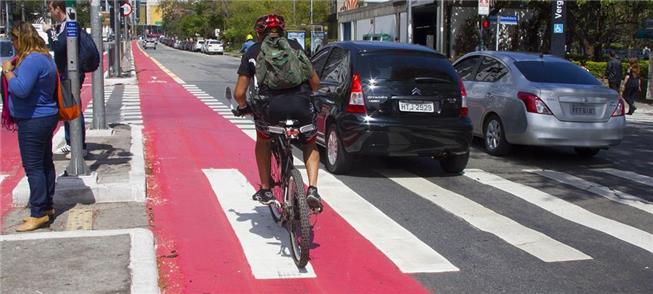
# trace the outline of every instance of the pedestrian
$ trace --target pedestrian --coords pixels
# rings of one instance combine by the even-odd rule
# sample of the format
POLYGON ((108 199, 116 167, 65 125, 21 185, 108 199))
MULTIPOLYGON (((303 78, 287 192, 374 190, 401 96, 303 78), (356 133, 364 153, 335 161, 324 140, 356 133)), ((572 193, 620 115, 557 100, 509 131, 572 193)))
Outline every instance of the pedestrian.
MULTIPOLYGON (((17 126, 18 142, 22 163, 27 177, 30 189, 29 203, 30 207, 30 215, 15 230, 21 232, 35 230, 48 224, 50 220, 50 216, 54 214, 53 205, 53 199, 56 175, 52 156, 52 135, 58 121, 58 106, 54 96, 57 79, 57 69, 45 43, 31 24, 23 22, 13 26, 10 35, 17 54, 13 61, 6 61, 2 66, 2 79, 6 81, 6 100, 11 117, 17 126)), ((6 121, 5 107, 3 111, 3 127, 6 121)))
POLYGON ((249 34, 246 37, 246 42, 244 42, 240 50, 240 53, 246 53, 249 48, 255 44, 253 35, 249 34))
POLYGON ((645 46, 642 51, 642 55, 644 59, 648 59, 649 57, 650 52, 651 54, 651 49, 647 46, 645 46))
MULTIPOLYGON (((66 23, 69 21, 66 13, 65 1, 61 0, 52 0, 48 2, 48 9, 51 17, 56 21, 60 23, 53 28, 52 28, 44 24, 44 29, 52 39, 52 48, 54 52, 54 57, 60 76, 61 81, 68 80, 67 69, 67 64, 68 60, 67 51, 67 34, 66 23)), ((64 123, 65 138, 66 144, 57 150, 57 153, 65 154, 68 159, 71 151, 70 128, 70 123, 66 120, 64 123)), ((82 140, 82 156, 84 157, 88 154, 86 140, 86 130, 84 116, 82 110, 80 117, 82 140)), ((80 71, 79 78, 79 83, 80 91, 86 75, 80 71)))
POLYGON ((610 59, 606 67, 605 76, 608 80, 609 87, 619 92, 620 90, 620 85, 622 78, 622 71, 623 71, 621 63, 617 58, 615 52, 610 49, 609 54, 610 59))
POLYGON ((641 91, 641 85, 640 72, 641 74, 639 63, 636 58, 631 58, 629 61, 629 68, 626 76, 624 80, 624 90, 621 96, 625 99, 629 106, 628 115, 632 115, 637 108, 635 106, 635 102, 636 98, 640 95, 641 91))

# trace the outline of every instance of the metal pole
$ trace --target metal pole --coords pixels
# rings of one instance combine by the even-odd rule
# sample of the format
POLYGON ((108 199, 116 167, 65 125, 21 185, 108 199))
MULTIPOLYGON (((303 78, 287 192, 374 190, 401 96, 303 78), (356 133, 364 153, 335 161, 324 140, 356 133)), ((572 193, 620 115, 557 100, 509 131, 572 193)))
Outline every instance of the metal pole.
POLYGON ((97 69, 92 73, 93 101, 93 120, 92 129, 106 129, 105 111, 104 92, 104 80, 103 75, 104 71, 103 64, 103 50, 102 27, 100 16, 100 0, 91 0, 91 29, 93 38, 96 45, 100 52, 101 61, 97 69))
POLYGON ((436 48, 437 46, 437 51, 441 53, 442 54, 444 54, 444 4, 444 0, 440 0, 438 4, 437 21, 437 43, 436 48))
POLYGON ((483 16, 479 16, 480 20, 479 22, 480 26, 479 37, 479 51, 485 50, 484 49, 483 32, 484 31, 483 22, 483 16))
POLYGON ((653 100, 653 53, 649 53, 649 63, 648 82, 646 100, 653 100))
POLYGON ((409 44, 412 44, 413 42, 413 32, 412 25, 413 27, 412 8, 412 0, 408 0, 407 3, 408 6, 407 11, 407 40, 409 44))
POLYGON ((113 30, 114 34, 114 73, 113 77, 117 78, 121 76, 120 61, 120 33, 120 8, 118 5, 118 0, 113 0, 114 14, 114 26, 113 30))
POLYGON ((24 23, 25 21, 25 11, 24 2, 21 2, 21 19, 24 23))
POLYGON ((10 1, 6 1, 5 3, 6 7, 6 33, 8 37, 10 33, 13 25, 13 18, 9 17, 12 15, 11 7, 12 9, 10 1))
MULTIPOLYGON (((68 81, 63 82, 70 82, 73 97, 77 104, 81 106, 80 93, 80 74, 78 68, 78 40, 79 28, 76 20, 75 1, 66 0, 68 19, 66 23, 67 61, 68 81)), ((89 171, 82 154, 83 145, 82 144, 82 122, 80 116, 70 122, 71 156, 71 160, 66 170, 66 175, 71 176, 86 175, 89 171)))
POLYGON ((500 21, 500 17, 501 16, 497 15, 496 26, 495 43, 495 51, 499 51, 499 37, 500 21))
POLYGON ((310 24, 312 25, 314 23, 313 20, 313 0, 311 0, 310 3, 310 24))

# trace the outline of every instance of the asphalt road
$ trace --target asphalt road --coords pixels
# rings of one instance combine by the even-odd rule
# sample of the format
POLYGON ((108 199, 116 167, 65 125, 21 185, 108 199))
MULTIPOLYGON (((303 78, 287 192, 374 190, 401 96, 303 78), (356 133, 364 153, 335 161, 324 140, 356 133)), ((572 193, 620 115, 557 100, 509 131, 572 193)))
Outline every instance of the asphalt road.
MULTIPOLYGON (((335 177, 456 266, 460 271, 433 273, 410 274, 431 291, 442 293, 653 293, 653 180, 653 122, 633 122, 628 125, 625 139, 621 145, 600 153, 593 159, 578 158, 571 149, 557 148, 516 147, 510 155, 499 158, 484 153, 480 140, 475 140, 466 175, 452 176, 444 174, 435 160, 424 158, 360 158, 356 168, 348 175, 335 177), (497 225, 489 218, 483 218, 482 212, 468 212, 469 200, 504 218, 497 225), (529 228, 554 243, 536 243, 541 239, 517 240, 529 228), (433 185, 451 192, 435 193, 435 197, 420 197, 419 189, 433 185), (544 248, 528 247, 531 242, 551 250, 554 262, 534 253, 544 248), (383 175, 385 169, 397 174, 397 178, 410 180, 402 185, 383 175), (606 169, 628 172, 635 173, 619 176, 606 173, 606 169), (496 181, 482 179, 487 174, 501 177, 496 181), (520 228, 512 230, 504 224, 515 224, 520 228), (576 252, 576 258, 561 253, 576 252), (474 173, 474 168, 487 173, 474 173), (454 198, 443 197, 452 194, 454 198)), ((146 52, 188 84, 192 84, 224 103, 225 86, 234 87, 239 59, 227 56, 212 56, 175 50, 162 45, 146 52)))

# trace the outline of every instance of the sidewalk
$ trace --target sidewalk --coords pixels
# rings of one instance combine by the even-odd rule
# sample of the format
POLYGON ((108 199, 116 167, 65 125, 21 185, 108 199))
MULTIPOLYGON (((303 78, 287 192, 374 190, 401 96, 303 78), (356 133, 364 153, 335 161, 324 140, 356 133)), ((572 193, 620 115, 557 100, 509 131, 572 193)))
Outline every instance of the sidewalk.
MULTIPOLYGON (((10 191, 13 208, 3 215, 0 239, 0 254, 2 261, 0 268, 0 293, 159 293, 157 267, 154 248, 154 239, 149 227, 145 204, 146 194, 142 124, 138 81, 134 78, 105 79, 105 107, 108 130, 87 130, 88 155, 85 161, 91 172, 89 176, 71 177, 61 176, 70 162, 63 154, 55 154, 54 161, 58 177, 54 202, 55 215, 48 227, 27 233, 16 233, 15 228, 30 211, 26 207, 29 197, 29 184, 22 173, 7 177, 21 177, 10 191)), ((64 144, 62 126, 53 137, 53 150, 64 144)), ((92 120, 92 100, 85 110, 86 127, 90 127, 92 120)), ((84 88, 82 101, 90 101, 91 90, 84 88)), ((15 138, 3 142, 3 149, 10 144, 17 144, 15 138)), ((3 206, 7 205, 7 199, 3 197, 3 206)), ((3 183, 4 190, 10 184, 3 183)), ((20 163, 20 158, 11 160, 20 163)))

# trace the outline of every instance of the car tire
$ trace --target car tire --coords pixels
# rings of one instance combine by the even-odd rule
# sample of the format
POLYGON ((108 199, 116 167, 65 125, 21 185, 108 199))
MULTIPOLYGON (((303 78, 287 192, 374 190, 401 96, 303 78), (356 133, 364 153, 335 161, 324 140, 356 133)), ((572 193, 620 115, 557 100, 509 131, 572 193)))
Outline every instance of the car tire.
POLYGON ((463 154, 455 154, 449 155, 439 161, 441 167, 445 172, 455 174, 460 174, 466 167, 468 163, 469 157, 469 150, 463 154))
POLYGON ((574 148, 574 150, 576 153, 578 155, 585 158, 591 158, 598 154, 600 150, 599 148, 594 148, 580 147, 576 147, 578 148, 574 148))
POLYGON ((506 139, 503 125, 500 118, 495 115, 491 115, 486 121, 484 125, 484 134, 483 139, 486 151, 489 155, 500 156, 504 155, 508 153, 510 149, 510 143, 508 143, 506 139))
POLYGON ((326 156, 325 161, 325 165, 328 171, 334 174, 342 174, 346 173, 351 169, 352 163, 352 159, 345 149, 341 141, 338 136, 337 131, 336 124, 331 124, 328 129, 326 138, 325 147, 326 156))

